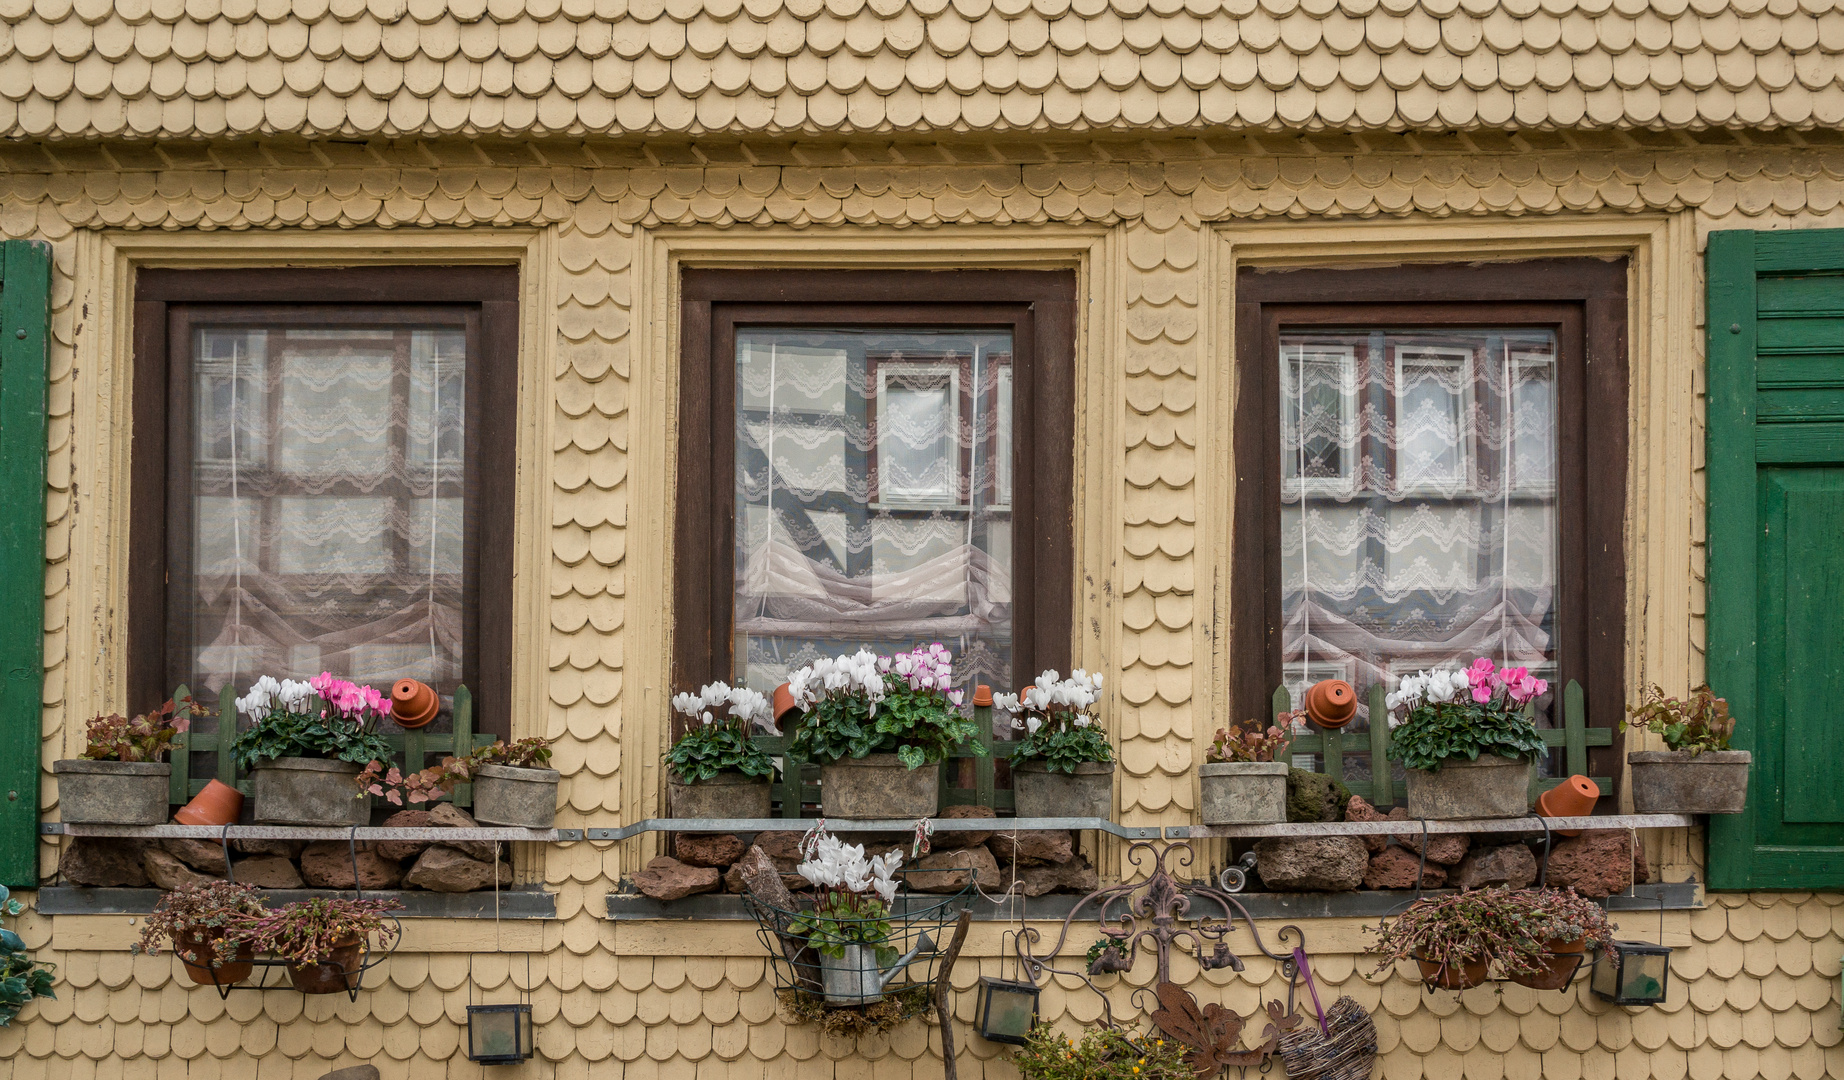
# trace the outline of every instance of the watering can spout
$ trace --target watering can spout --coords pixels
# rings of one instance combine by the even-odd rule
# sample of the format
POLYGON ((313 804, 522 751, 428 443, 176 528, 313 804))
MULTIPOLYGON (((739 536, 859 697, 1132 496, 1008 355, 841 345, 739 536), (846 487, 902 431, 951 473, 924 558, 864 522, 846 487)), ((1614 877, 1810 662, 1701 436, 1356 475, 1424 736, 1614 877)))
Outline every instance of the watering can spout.
POLYGON ((926 932, 921 934, 915 946, 900 958, 889 968, 884 970, 878 974, 878 985, 880 990, 888 986, 889 982, 893 979, 920 955, 937 951, 935 944, 926 932))

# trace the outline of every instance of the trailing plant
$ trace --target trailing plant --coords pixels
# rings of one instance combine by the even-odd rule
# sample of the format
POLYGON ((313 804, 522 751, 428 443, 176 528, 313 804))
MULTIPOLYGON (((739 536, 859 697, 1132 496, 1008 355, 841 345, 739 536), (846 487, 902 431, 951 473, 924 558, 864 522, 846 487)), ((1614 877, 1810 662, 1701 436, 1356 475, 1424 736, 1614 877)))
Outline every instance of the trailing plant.
POLYGON ((788 749, 794 757, 823 764, 878 753, 895 753, 907 768, 942 762, 965 742, 970 753, 986 753, 972 738, 978 731, 973 719, 960 711, 961 692, 952 688, 951 655, 939 642, 895 656, 882 658, 862 649, 854 655, 819 660, 790 674, 788 689, 803 715, 792 734, 788 749))
MULTIPOLYGON (((0 928, 0 1027, 7 1027, 21 1010, 35 998, 56 998, 53 988, 55 965, 33 959, 22 938, 12 929, 0 928)), ((0 885, 0 912, 10 916, 19 916, 25 909, 25 904, 11 897, 8 888, 0 885)))
POLYGON ((792 1023, 817 1023, 824 1035, 836 1038, 853 1038, 884 1033, 911 1019, 926 1016, 932 1009, 932 987, 925 985, 917 985, 890 992, 877 1001, 856 1005, 828 1005, 821 995, 795 988, 782 989, 776 993, 782 1014, 792 1023))
POLYGON ((354 778, 360 793, 383 797, 394 805, 414 804, 438 801, 460 783, 472 782, 483 765, 499 765, 516 768, 541 768, 550 760, 552 753, 547 738, 532 737, 509 744, 499 741, 477 749, 465 757, 445 757, 440 764, 407 774, 386 760, 373 760, 354 778))
POLYGON ((1729 713, 1727 700, 1716 696, 1706 683, 1693 690, 1688 701, 1667 697, 1658 685, 1648 687, 1639 705, 1627 707, 1629 717, 1621 726, 1642 728, 1662 737, 1670 751, 1688 751, 1694 755, 1706 751, 1723 751, 1729 749, 1736 721, 1729 713))
POLYGON ((750 740, 756 727, 771 733, 775 732, 771 705, 763 693, 744 687, 732 687, 721 681, 703 686, 697 694, 680 693, 671 700, 674 711, 694 721, 666 753, 665 761, 682 783, 702 782, 725 772, 772 778, 774 771, 773 760, 750 740))
POLYGON ((1055 669, 1040 673, 1035 683, 1018 694, 994 694, 994 705, 1012 715, 1012 727, 1027 732, 1009 757, 1014 766, 1029 761, 1041 762, 1049 772, 1075 773, 1079 764, 1112 762, 1114 758, 1108 737, 1091 709, 1100 698, 1103 675, 1078 669, 1067 679, 1061 679, 1055 669))
POLYGON ((362 900, 339 897, 317 897, 309 900, 293 902, 243 923, 236 932, 240 940, 300 967, 330 961, 338 950, 377 934, 380 948, 388 948, 397 934, 395 923, 387 920, 386 913, 404 906, 395 899, 362 900))
POLYGON ((1012 1060, 1022 1080, 1195 1080, 1196 1072, 1184 1059, 1186 1047, 1179 1040, 1096 1026, 1085 1031, 1078 1041, 1046 1025, 1036 1025, 1012 1060))
POLYGON ((1436 772, 1446 760, 1494 755, 1531 762, 1548 749, 1524 706, 1548 689, 1547 681, 1531 676, 1525 667, 1496 668, 1491 660, 1481 657, 1465 670, 1437 670, 1403 677, 1398 689, 1386 697, 1392 725, 1389 756, 1410 768, 1436 772), (1405 714, 1399 722, 1394 715, 1399 711, 1405 714))
POLYGON ((1554 946, 1586 939, 1588 951, 1610 950, 1613 928, 1602 908, 1567 889, 1513 889, 1502 886, 1421 899, 1384 927, 1365 929, 1380 936, 1368 951, 1380 959, 1372 974, 1380 974, 1399 960, 1416 959, 1453 968, 1483 962, 1501 966, 1506 974, 1535 974, 1554 946))
POLYGON ((324 672, 305 683, 262 676, 236 704, 237 709, 251 720, 251 726, 236 737, 232 748, 237 765, 244 770, 284 757, 305 757, 338 760, 361 764, 390 759, 390 742, 376 729, 377 720, 390 714, 390 699, 370 687, 362 687, 324 672))
POLYGON ((165 943, 187 963, 216 970, 234 958, 242 942, 241 936, 251 922, 267 912, 254 886, 213 879, 166 892, 144 922, 144 931, 134 951, 157 956, 165 943))
POLYGON ((892 932, 887 904, 894 899, 897 886, 893 875, 903 862, 899 850, 867 859, 862 845, 847 845, 820 826, 802 838, 800 849, 804 859, 796 871, 821 891, 813 909, 795 918, 790 932, 805 935, 810 945, 828 957, 843 959, 846 945, 856 944, 875 947, 880 965, 893 961, 897 955, 887 945, 892 932))
POLYGON ((1264 731, 1257 721, 1250 721, 1247 726, 1219 729, 1213 742, 1206 752, 1206 762, 1213 764, 1236 762, 1272 762, 1283 753, 1290 742, 1290 736, 1282 727, 1270 726, 1264 731))
POLYGON ((163 759, 176 735, 189 729, 191 716, 202 715, 200 708, 190 695, 167 700, 155 710, 129 718, 116 714, 97 716, 88 723, 86 748, 81 756, 86 759, 125 762, 157 762, 163 759))

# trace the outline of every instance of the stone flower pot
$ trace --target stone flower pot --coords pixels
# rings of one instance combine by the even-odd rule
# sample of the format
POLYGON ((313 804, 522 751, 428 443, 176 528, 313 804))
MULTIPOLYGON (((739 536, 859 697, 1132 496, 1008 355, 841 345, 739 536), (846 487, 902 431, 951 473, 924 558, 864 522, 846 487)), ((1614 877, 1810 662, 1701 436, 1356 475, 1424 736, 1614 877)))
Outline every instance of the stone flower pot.
POLYGON ((1478 759, 1454 758, 1446 760, 1437 771, 1405 770, 1409 817, 1435 820, 1452 820, 1520 817, 1526 814, 1530 805, 1528 791, 1532 767, 1527 761, 1483 753, 1478 759))
POLYGON ((361 770, 360 765, 337 760, 285 757, 257 765, 250 773, 255 804, 254 820, 261 824, 320 826, 367 825, 370 818, 370 797, 362 792, 353 780, 361 770))
POLYGON ((772 788, 770 778, 746 775, 738 772, 726 772, 707 779, 684 784, 672 772, 668 772, 669 817, 713 819, 717 818, 766 819, 771 815, 772 788))
POLYGON ((1286 821, 1288 764, 1284 762, 1224 762, 1199 765, 1201 821, 1206 825, 1266 824, 1286 821))
POLYGON ((547 768, 521 768, 499 765, 483 765, 478 768, 473 779, 474 790, 473 815, 476 821, 483 824, 550 830, 554 824, 560 771, 547 768))
POLYGON ((1079 764, 1074 774, 1050 771, 1043 762, 1026 760, 1013 766, 1012 771, 1016 816, 1020 818, 1061 817, 1091 817, 1107 820, 1112 818, 1115 762, 1094 762, 1079 764))
POLYGON ((1673 813, 1734 814, 1744 811, 1752 753, 1748 751, 1643 751, 1629 753, 1634 811, 1643 814, 1673 813))
POLYGON ((127 762, 81 759, 66 759, 53 761, 53 772, 58 777, 60 813, 64 822, 127 825, 160 825, 166 823, 171 765, 163 762, 127 762))
POLYGON ((939 765, 926 765, 910 771, 895 754, 869 754, 859 759, 846 758, 821 766, 821 803, 823 817, 853 820, 880 819, 915 819, 935 816, 938 804, 939 765))

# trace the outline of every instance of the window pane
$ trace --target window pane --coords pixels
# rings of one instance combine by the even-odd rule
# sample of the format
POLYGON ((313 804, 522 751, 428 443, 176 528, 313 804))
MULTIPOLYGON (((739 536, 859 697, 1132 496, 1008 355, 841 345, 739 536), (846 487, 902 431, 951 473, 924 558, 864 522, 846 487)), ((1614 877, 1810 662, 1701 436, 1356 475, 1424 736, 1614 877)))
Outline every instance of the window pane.
POLYGON ((462 676, 464 605, 466 335, 458 328, 399 326, 338 328, 206 327, 195 331, 192 585, 184 679, 213 693, 229 682, 240 691, 259 675, 305 678, 326 669, 374 686, 413 676, 450 695, 462 676))
POLYGON ((1362 690, 1402 673, 1489 656, 1553 675, 1556 656, 1555 593, 1557 557, 1555 339, 1551 331, 1520 329, 1376 329, 1365 331, 1284 331, 1280 339, 1283 602, 1283 670, 1297 708, 1310 681, 1345 678, 1362 690))
POLYGON ((864 647, 884 653, 938 640, 952 650, 960 683, 1014 686, 1010 663, 1012 605, 1009 510, 1012 349, 1010 334, 948 330, 786 329, 737 331, 736 526, 733 679, 766 692, 785 680, 789 670, 821 657, 864 647))

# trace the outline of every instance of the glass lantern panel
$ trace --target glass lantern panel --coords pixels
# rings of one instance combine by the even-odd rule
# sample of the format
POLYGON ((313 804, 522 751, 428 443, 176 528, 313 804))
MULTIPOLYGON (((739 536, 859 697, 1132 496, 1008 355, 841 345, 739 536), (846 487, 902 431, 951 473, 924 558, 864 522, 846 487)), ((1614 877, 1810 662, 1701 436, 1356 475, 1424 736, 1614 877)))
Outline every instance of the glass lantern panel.
POLYGON ((469 1024, 472 1058, 514 1058, 522 1056, 524 1051, 520 1041, 520 1013, 512 1011, 476 1012, 469 1017, 469 1024))
POLYGON ((1028 1034, 1036 1017, 1037 994, 1034 990, 1018 989, 989 983, 987 992, 988 1004, 984 1034, 989 1038, 1003 1036, 1021 1039, 1028 1034))
POLYGON ((1668 975, 1669 956, 1660 954, 1628 954, 1621 969, 1620 999, 1630 1001, 1652 1001, 1662 999, 1668 975))

